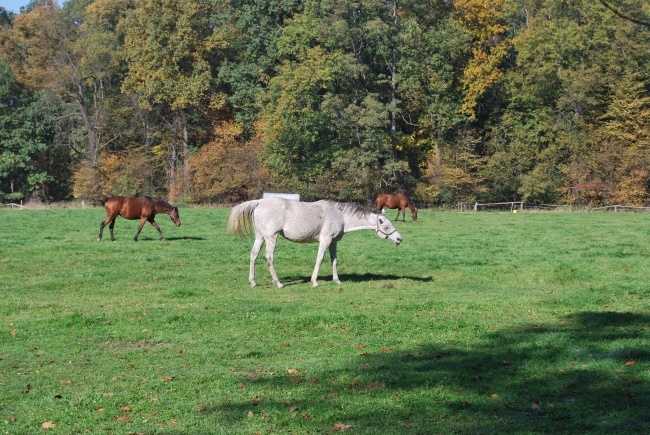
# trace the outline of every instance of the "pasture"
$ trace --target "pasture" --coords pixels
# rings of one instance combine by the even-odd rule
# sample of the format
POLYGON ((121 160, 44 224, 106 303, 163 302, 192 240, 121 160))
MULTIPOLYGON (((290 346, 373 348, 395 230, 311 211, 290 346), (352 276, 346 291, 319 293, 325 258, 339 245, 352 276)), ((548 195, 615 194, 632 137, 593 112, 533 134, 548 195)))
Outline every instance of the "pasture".
POLYGON ((179 208, 183 225, 177 229, 165 214, 158 217, 165 240, 148 224, 134 243, 137 221, 116 220, 116 243, 96 240, 104 209, 0 210, 0 433, 113 433, 117 434, 244 433, 324 433, 377 434, 548 432, 575 433, 650 433, 650 214, 614 213, 461 213, 420 210, 417 221, 394 222, 405 241, 397 247, 368 230, 346 234, 338 246, 340 285, 332 283, 328 256, 322 265, 317 288, 309 283, 318 245, 293 243, 280 239, 275 254, 275 266, 284 288, 274 286, 262 257, 257 260, 257 287, 250 288, 247 278, 252 239, 237 240, 225 234, 227 208, 179 208))

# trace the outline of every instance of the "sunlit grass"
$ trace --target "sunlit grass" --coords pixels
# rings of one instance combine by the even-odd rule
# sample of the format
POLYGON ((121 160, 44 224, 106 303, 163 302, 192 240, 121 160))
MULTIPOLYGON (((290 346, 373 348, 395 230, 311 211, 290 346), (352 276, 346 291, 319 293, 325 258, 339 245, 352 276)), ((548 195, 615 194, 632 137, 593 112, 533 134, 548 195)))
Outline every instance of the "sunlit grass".
POLYGON ((316 289, 309 282, 316 255, 316 245, 279 242, 274 263, 285 289, 274 287, 262 258, 258 259, 256 289, 248 286, 248 258, 252 240, 235 240, 224 233, 227 209, 181 208, 182 227, 176 228, 164 214, 157 219, 167 240, 159 241, 154 228, 145 226, 138 243, 131 241, 138 223, 119 219, 115 229, 117 243, 95 241, 104 210, 0 210, 0 432, 36 433, 46 421, 56 425, 50 433, 293 433, 326 433, 341 429, 351 433, 642 432, 650 431, 649 366, 650 216, 645 214, 463 213, 421 211, 418 222, 395 223, 405 240, 399 248, 367 231, 347 234, 339 244, 339 272, 343 285, 332 284, 330 266, 324 262, 316 289))

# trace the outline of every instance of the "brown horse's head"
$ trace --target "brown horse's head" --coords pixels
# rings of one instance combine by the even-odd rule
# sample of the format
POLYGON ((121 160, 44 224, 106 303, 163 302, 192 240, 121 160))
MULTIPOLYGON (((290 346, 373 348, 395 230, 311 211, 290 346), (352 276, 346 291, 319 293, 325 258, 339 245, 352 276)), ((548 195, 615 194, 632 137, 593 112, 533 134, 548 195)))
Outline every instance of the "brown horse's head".
POLYGON ((177 227, 181 225, 178 209, 177 207, 174 207, 172 211, 169 214, 169 215, 171 219, 177 227))
POLYGON ((417 211, 416 209, 412 209, 415 210, 410 214, 412 215, 412 219, 413 221, 417 221, 417 211))

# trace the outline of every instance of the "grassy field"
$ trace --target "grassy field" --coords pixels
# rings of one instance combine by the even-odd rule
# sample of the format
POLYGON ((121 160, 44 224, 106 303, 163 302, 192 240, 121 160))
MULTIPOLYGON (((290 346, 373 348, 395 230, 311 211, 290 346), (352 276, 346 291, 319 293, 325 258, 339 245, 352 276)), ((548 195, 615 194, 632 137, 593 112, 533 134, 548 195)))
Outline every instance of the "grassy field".
POLYGON ((274 287, 262 258, 258 260, 256 288, 250 289, 247 279, 251 239, 236 240, 224 233, 227 209, 181 208, 182 227, 176 228, 165 214, 157 219, 167 240, 159 241, 153 226, 144 227, 138 243, 132 241, 138 223, 119 219, 115 228, 117 243, 111 243, 107 229, 102 242, 95 242, 104 209, 0 210, 0 433, 113 433, 117 434, 310 433, 392 434, 546 432, 569 433, 650 433, 650 214, 614 213, 465 213, 421 211, 418 222, 395 222, 405 241, 399 248, 367 231, 347 234, 339 244, 339 272, 343 285, 331 283, 331 267, 324 262, 317 289, 309 283, 317 246, 279 241, 275 264, 284 289, 274 287))

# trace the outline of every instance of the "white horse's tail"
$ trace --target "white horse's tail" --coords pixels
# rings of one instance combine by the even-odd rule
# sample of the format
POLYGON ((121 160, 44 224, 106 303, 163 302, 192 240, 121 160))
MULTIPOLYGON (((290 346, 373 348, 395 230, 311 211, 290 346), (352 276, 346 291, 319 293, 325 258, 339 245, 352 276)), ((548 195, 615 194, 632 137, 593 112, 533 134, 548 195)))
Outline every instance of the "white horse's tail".
POLYGON ((240 204, 234 207, 230 212, 228 216, 227 233, 234 234, 238 237, 245 237, 250 235, 254 232, 252 231, 253 219, 253 212, 260 202, 260 200, 252 200, 240 204))

